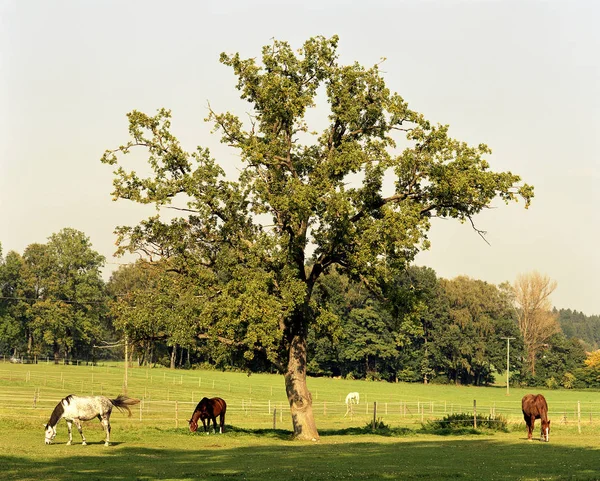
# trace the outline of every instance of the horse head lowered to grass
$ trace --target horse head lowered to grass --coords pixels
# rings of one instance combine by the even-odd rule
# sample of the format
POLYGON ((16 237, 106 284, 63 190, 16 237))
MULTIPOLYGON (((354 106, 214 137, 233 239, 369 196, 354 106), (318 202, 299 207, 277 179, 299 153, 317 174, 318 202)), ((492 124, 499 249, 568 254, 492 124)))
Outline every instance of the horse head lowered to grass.
POLYGON ((543 395, 539 394, 537 395, 529 394, 522 397, 522 410, 528 430, 528 440, 532 440, 532 434, 534 427, 535 419, 541 419, 541 440, 549 442, 550 422, 548 418, 548 410, 547 403, 543 395))
POLYGON ((96 396, 84 397, 72 395, 68 395, 59 402, 54 409, 47 424, 45 424, 45 444, 51 444, 56 436, 56 427, 61 418, 65 418, 68 427, 69 439, 67 445, 72 444, 72 424, 75 423, 82 438, 82 444, 87 445, 82 429, 81 421, 87 421, 97 417, 103 425, 106 435, 105 444, 107 447, 110 443, 110 417, 113 407, 123 410, 127 410, 131 418, 131 413, 129 406, 137 404, 141 401, 139 400, 120 395, 115 399, 110 399, 104 396, 96 396))
POLYGON ((213 423, 213 432, 215 432, 217 426, 216 421, 216 417, 219 416, 219 421, 220 427, 219 431, 221 434, 224 432, 225 416, 227 406, 225 401, 223 399, 216 397, 211 399, 204 397, 198 404, 195 409, 189 422, 189 428, 191 432, 195 432, 198 427, 198 420, 201 420, 203 424, 205 432, 208 434, 208 429, 210 426, 211 419, 213 423), (208 427, 206 422, 208 418, 208 427))

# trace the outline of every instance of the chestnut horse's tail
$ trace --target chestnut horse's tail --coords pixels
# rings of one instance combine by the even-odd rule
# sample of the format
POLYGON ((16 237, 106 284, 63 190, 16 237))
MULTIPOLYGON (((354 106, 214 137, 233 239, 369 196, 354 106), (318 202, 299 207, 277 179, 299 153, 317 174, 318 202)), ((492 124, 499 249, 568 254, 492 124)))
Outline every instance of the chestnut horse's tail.
POLYGON ((128 411, 128 417, 132 416, 131 410, 130 410, 129 406, 134 405, 140 403, 140 399, 130 398, 124 395, 120 395, 115 399, 110 399, 110 402, 117 408, 122 411, 128 411))

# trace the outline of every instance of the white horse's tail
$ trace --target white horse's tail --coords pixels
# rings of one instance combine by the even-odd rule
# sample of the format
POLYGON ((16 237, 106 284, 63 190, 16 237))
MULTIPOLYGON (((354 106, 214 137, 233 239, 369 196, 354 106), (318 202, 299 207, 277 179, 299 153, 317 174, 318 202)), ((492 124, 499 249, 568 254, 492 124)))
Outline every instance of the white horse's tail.
POLYGON ((109 399, 112 404, 117 408, 122 411, 128 411, 128 417, 132 416, 131 410, 130 410, 129 406, 134 405, 140 403, 140 399, 130 398, 124 395, 120 395, 115 399, 109 399))

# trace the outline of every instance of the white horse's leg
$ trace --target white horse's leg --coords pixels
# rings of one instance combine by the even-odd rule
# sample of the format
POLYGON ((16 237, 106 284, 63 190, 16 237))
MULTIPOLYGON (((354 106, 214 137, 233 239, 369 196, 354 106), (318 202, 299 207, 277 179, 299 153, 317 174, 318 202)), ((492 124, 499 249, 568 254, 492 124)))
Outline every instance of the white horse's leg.
POLYGON ((74 420, 75 423, 82 438, 82 445, 87 445, 85 437, 82 430, 82 425, 80 421, 78 420, 74 420))
POLYGON ((69 440, 67 443, 67 445, 71 445, 72 443, 72 423, 71 419, 66 421, 68 429, 69 440))
POLYGON ((109 419, 107 418, 103 418, 101 422, 105 430, 106 435, 105 442, 105 446, 109 446, 110 444, 110 433, 111 429, 109 419))

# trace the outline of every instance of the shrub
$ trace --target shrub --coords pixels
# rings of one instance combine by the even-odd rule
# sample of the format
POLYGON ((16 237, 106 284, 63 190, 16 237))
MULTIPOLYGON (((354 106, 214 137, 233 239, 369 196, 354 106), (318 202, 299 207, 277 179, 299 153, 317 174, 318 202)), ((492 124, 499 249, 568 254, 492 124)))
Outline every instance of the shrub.
POLYGON ((477 434, 484 430, 489 431, 495 431, 508 432, 508 424, 506 418, 502 415, 494 417, 477 414, 477 429, 473 428, 473 413, 457 413, 448 415, 441 419, 430 420, 422 425, 421 431, 428 433, 439 434, 477 434))
POLYGON ((573 389, 575 384, 576 378, 573 374, 569 372, 565 372, 561 383, 564 388, 569 389, 573 389))
POLYGON ((373 426, 373 422, 371 421, 367 422, 364 428, 365 430, 384 431, 388 431, 391 429, 390 426, 386 425, 381 418, 377 418, 375 422, 375 426, 373 426))

